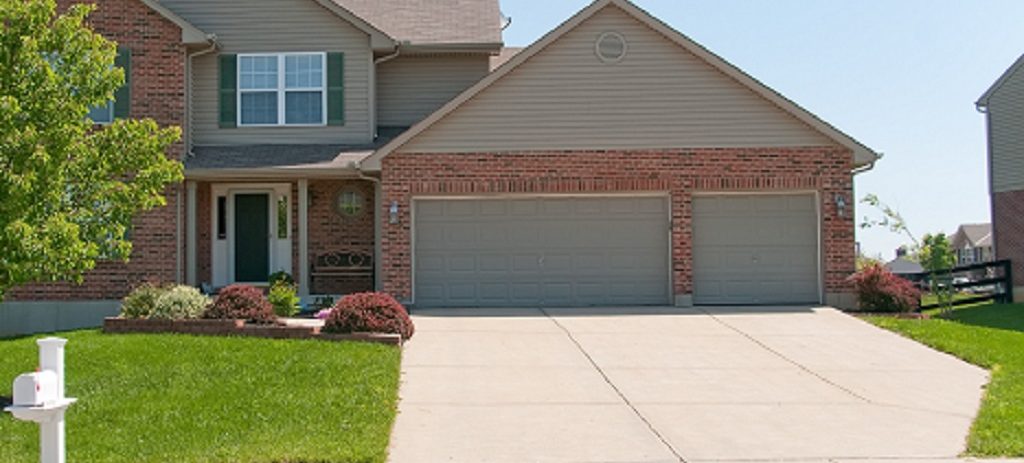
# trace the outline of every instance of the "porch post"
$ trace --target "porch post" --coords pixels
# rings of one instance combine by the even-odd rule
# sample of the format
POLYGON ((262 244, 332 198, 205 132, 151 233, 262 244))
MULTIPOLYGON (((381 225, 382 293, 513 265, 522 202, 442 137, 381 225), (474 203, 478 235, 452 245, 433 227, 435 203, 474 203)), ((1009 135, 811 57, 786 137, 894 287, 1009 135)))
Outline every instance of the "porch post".
POLYGON ((186 261, 185 277, 186 284, 190 286, 196 286, 197 282, 197 206, 197 183, 193 180, 190 180, 186 182, 186 261))
POLYGON ((296 277, 298 284, 298 294, 301 296, 309 296, 310 292, 309 266, 308 259, 308 210, 309 200, 307 179, 300 179, 298 182, 298 254, 298 269, 296 277))

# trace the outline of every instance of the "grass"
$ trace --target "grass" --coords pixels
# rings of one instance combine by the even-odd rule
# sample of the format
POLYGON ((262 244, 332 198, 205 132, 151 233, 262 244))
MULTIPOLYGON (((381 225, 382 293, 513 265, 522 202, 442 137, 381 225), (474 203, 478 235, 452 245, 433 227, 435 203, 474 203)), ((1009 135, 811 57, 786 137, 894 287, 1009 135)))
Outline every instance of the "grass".
POLYGON ((909 320, 884 317, 867 317, 874 324, 897 332, 937 349, 951 354, 992 371, 992 378, 968 441, 968 454, 980 456, 1024 457, 1024 304, 989 304, 954 310, 943 319, 909 320))
MULTIPOLYGON (((111 462, 384 462, 396 408, 400 349, 377 344, 174 335, 109 335, 90 330, 60 334, 67 339, 67 394, 80 400, 67 412, 68 461, 111 462)), ((38 462, 37 425, 14 420, 6 412, 0 418, 0 462, 38 462)), ((0 339, 0 396, 11 397, 11 382, 17 374, 35 369, 38 360, 34 338, 0 339)))
MULTIPOLYGON (((923 293, 921 300, 921 305, 931 305, 939 303, 939 299, 938 296, 932 293, 923 293)), ((958 292, 958 293, 953 294, 952 301, 954 302, 981 296, 981 294, 974 294, 958 292)), ((977 305, 986 304, 991 303, 991 299, 990 301, 977 303, 977 305)))

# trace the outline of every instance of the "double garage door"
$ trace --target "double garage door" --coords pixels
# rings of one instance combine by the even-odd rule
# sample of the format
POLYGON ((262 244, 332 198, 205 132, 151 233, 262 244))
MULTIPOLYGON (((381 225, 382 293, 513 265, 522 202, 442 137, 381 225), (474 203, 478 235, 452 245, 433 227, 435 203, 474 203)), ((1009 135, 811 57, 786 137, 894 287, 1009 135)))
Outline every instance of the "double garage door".
MULTIPOLYGON (((414 300, 421 307, 489 307, 658 305, 671 304, 670 221, 669 204, 667 196, 590 196, 586 197, 538 197, 442 199, 416 199, 414 206, 414 300)), ((693 204, 694 302, 700 304, 796 303, 817 301, 817 227, 813 196, 748 196, 696 197, 693 204)))

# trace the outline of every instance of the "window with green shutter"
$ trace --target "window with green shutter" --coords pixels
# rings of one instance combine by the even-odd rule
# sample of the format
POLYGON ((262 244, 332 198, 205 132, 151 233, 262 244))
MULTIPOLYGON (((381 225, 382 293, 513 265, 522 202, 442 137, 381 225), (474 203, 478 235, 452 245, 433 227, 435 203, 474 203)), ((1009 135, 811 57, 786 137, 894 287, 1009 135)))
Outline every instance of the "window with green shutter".
POLYGON ((236 107, 237 109, 237 57, 233 54, 222 54, 219 58, 219 126, 222 128, 234 128, 237 124, 236 107))
POLYGON ((335 126, 345 125, 344 90, 344 53, 336 52, 327 53, 327 75, 328 125, 335 126))
POLYGON ((344 54, 339 52, 322 53, 296 53, 222 54, 219 60, 219 124, 220 128, 280 126, 303 126, 344 125, 344 54))

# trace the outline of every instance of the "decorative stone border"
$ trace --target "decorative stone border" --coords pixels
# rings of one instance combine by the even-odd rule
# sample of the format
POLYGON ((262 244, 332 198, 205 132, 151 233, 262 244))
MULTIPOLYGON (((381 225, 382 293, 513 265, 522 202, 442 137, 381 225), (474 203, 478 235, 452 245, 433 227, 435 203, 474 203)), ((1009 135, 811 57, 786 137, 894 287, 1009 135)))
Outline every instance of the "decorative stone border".
POLYGON ((318 339, 328 341, 356 341, 369 342, 401 346, 403 340, 399 334, 371 333, 321 333, 320 326, 295 326, 248 324, 243 320, 211 320, 203 319, 169 320, 133 319, 117 317, 104 318, 103 333, 171 333, 220 336, 244 336, 279 339, 318 339))
POLYGON ((858 312, 846 312, 857 317, 865 317, 869 316, 880 317, 885 317, 899 319, 912 319, 919 320, 932 319, 931 315, 918 312, 872 312, 856 311, 858 312))

